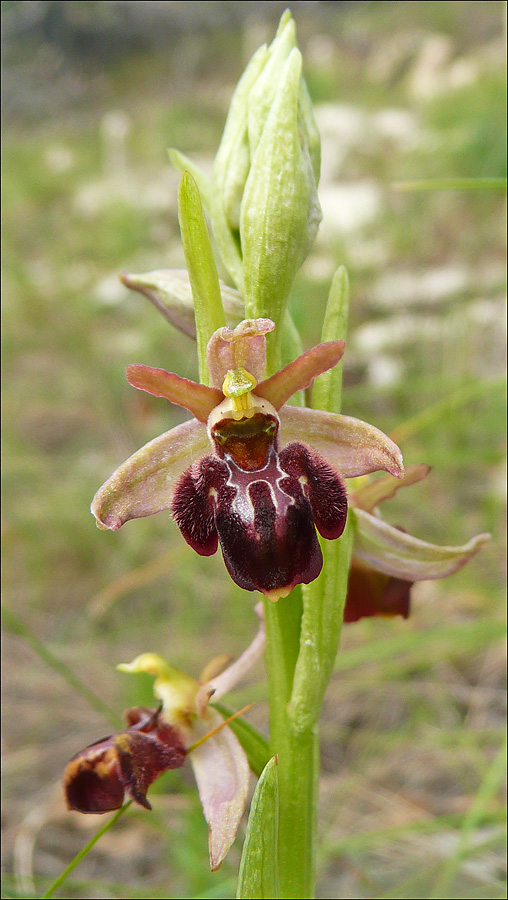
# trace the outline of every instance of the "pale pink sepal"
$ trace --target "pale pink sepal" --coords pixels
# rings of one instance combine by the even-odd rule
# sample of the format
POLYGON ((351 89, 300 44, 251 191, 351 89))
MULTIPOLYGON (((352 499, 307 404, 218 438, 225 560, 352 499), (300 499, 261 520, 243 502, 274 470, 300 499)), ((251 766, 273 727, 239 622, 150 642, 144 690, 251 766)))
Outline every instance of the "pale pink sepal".
POLYGON ((397 445, 382 432, 373 426, 358 419, 317 410, 287 406, 280 411, 280 432, 282 446, 296 440, 308 445, 319 453, 334 468, 345 477, 354 477, 380 470, 384 470, 397 477, 402 477, 404 470, 401 452, 397 445))
POLYGON ((275 326, 271 319, 264 318, 243 320, 236 328, 223 327, 214 332, 208 344, 207 351, 207 361, 212 386, 221 390, 227 371, 243 366, 259 382, 265 377, 266 367, 266 334, 273 330, 275 326))
POLYGON ((361 509, 354 509, 353 513, 355 521, 354 556, 371 567, 390 576, 399 578, 413 582, 441 578, 451 575, 467 563, 491 537, 487 534, 478 535, 462 546, 437 546, 415 538, 389 525, 381 519, 361 509))
POLYGON ((121 465, 96 493, 91 505, 91 510, 100 527, 116 530, 128 520, 151 515, 170 508, 177 480, 195 460, 210 452, 210 445, 205 425, 193 419, 178 426, 149 442, 121 465))
POLYGON ((406 467, 404 476, 399 479, 387 474, 361 487, 353 494, 351 501, 354 506, 370 512, 380 503, 393 498, 400 488, 408 487, 425 479, 431 470, 430 466, 423 464, 416 464, 406 467))
MULTIPOLYGON (((226 727, 219 731, 190 753, 190 759, 194 772, 205 817, 209 827, 209 849, 211 870, 215 871, 220 866, 236 836, 239 825, 246 806, 249 786, 249 767, 246 755, 238 740, 230 728, 226 727)), ((210 708, 206 711, 205 716, 193 730, 192 739, 197 739, 221 724, 224 720, 217 711, 210 708)))
POLYGON ((161 368, 155 368, 138 364, 126 366, 126 377, 130 384, 137 389, 145 391, 157 397, 162 397, 188 410, 201 422, 206 423, 211 412, 223 399, 222 392, 169 372, 161 368))
POLYGON ((334 341, 317 345, 306 352, 302 355, 256 387, 254 394, 268 400, 278 411, 290 397, 298 391, 307 388, 316 377, 336 365, 340 360, 344 352, 345 346, 345 341, 334 341))

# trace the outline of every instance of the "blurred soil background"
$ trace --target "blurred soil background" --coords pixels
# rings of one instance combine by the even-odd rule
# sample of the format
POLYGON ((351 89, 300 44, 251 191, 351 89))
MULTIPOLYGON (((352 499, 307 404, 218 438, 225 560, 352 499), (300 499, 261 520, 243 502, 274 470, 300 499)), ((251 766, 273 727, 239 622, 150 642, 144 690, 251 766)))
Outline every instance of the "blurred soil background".
MULTIPOLYGON (((184 266, 175 208, 179 175, 168 163, 167 148, 174 145, 210 169, 235 83, 256 46, 272 38, 284 3, 144 2, 3 2, 3 601, 17 619, 6 618, 3 647, 4 897, 39 897, 105 820, 65 811, 59 778, 67 761, 76 751, 114 729, 110 718, 85 696, 89 690, 119 715, 126 706, 150 701, 150 679, 119 674, 115 665, 151 649, 194 676, 217 653, 239 654, 257 630, 252 600, 226 577, 221 558, 201 559, 186 545, 166 514, 130 523, 117 535, 97 530, 88 509, 92 495, 118 464, 144 443, 186 418, 184 412, 130 388, 123 375, 126 364, 140 362, 197 377, 194 344, 171 328, 148 302, 121 286, 118 273, 184 266)), ((446 581, 420 583, 414 590, 410 620, 365 620, 345 628, 336 672, 327 695, 322 723, 323 762, 319 898, 504 898, 504 811, 499 754, 504 734, 504 544, 505 200, 495 190, 402 192, 394 184, 425 179, 505 176, 505 2, 292 3, 323 146, 321 192, 324 220, 314 248, 297 278, 291 307, 307 348, 317 341, 332 273, 345 263, 351 280, 352 309, 345 364, 344 410, 399 436, 406 463, 426 462, 434 468, 426 482, 402 493, 382 510, 389 520, 425 540, 455 545, 488 530, 493 540, 465 569, 446 581)), ((240 840, 218 874, 208 872, 206 827, 189 769, 167 774, 152 790, 153 813, 131 809, 82 862, 55 896, 71 898, 234 898, 240 840)), ((261 665, 244 688, 227 700, 234 706, 257 700, 248 717, 266 733, 265 681, 261 665)))

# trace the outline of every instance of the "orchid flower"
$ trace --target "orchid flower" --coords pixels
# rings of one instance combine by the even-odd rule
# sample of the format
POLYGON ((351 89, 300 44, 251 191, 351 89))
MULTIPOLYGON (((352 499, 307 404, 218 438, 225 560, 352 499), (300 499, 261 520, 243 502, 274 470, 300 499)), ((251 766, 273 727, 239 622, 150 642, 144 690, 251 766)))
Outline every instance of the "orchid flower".
POLYGON ((78 753, 67 765, 64 776, 64 788, 68 808, 85 813, 102 813, 121 808, 126 795, 146 809, 152 808, 145 794, 151 785, 164 771, 182 767, 188 754, 196 778, 205 817, 209 825, 209 851, 212 871, 220 866, 234 839, 246 805, 249 783, 249 767, 246 755, 233 731, 229 728, 218 711, 208 706, 209 699, 217 700, 230 690, 261 656, 264 650, 264 625, 261 612, 256 609, 261 620, 258 633, 251 645, 229 668, 223 671, 227 657, 217 657, 208 664, 198 681, 175 669, 156 653, 143 653, 130 664, 117 666, 122 672, 145 672, 156 676, 153 692, 161 704, 155 711, 139 706, 126 711, 127 729, 100 740, 78 753))
POLYGON ((407 467, 401 480, 385 474, 375 481, 364 480, 349 497, 355 525, 352 565, 350 571, 344 617, 345 622, 354 622, 364 617, 400 615, 407 619, 410 611, 410 592, 413 582, 447 577, 463 567, 491 537, 487 534, 478 535, 462 546, 437 546, 411 536, 401 529, 389 525, 381 517, 377 508, 380 503, 393 497, 400 488, 410 486, 426 478, 430 471, 430 466, 420 464, 407 467))
POLYGON ((383 470, 398 478, 404 473, 399 448, 378 429, 358 419, 284 404, 294 393, 307 387, 315 377, 336 365, 345 350, 343 340, 317 345, 266 380, 266 334, 275 327, 270 319, 243 320, 236 328, 221 327, 212 335, 206 351, 211 387, 198 384, 161 369, 138 365, 128 366, 126 375, 130 385, 187 408, 195 417, 152 441, 128 459, 104 484, 94 498, 91 508, 99 526, 115 530, 129 520, 169 509, 188 544, 202 556, 214 555, 220 542, 225 564, 233 580, 245 590, 259 590, 273 601, 288 594, 296 584, 312 582, 322 569, 322 555, 315 529, 329 541, 341 536, 347 517, 347 497, 343 479, 383 470))

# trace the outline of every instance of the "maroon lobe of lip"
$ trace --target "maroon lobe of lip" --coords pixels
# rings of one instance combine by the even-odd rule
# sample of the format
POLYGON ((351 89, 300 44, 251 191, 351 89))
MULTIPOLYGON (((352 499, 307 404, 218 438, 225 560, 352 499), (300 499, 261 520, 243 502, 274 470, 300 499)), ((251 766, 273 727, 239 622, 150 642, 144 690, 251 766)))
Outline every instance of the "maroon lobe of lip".
POLYGON ((244 419, 224 418, 213 425, 209 431, 216 454, 202 458, 181 477, 174 496, 173 515, 186 541, 201 555, 210 555, 216 552, 219 540, 226 566, 233 580, 243 589, 260 591, 273 599, 287 595, 296 584, 312 582, 322 569, 322 555, 315 529, 328 540, 338 538, 344 530, 347 513, 346 491, 340 476, 316 453, 299 442, 293 442, 278 452, 278 419, 270 414, 258 412, 244 419))

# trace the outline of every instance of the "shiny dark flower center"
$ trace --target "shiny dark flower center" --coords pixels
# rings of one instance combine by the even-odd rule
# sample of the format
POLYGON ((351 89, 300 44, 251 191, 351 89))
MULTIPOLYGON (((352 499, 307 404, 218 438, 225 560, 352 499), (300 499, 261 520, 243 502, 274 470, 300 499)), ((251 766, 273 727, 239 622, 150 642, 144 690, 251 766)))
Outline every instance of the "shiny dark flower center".
POLYGON ((230 457, 238 467, 246 471, 254 471, 264 468, 268 462, 271 448, 275 448, 278 430, 278 422, 273 416, 255 412, 253 416, 237 420, 233 419, 224 419, 214 425, 211 431, 211 436, 220 458, 230 457))

